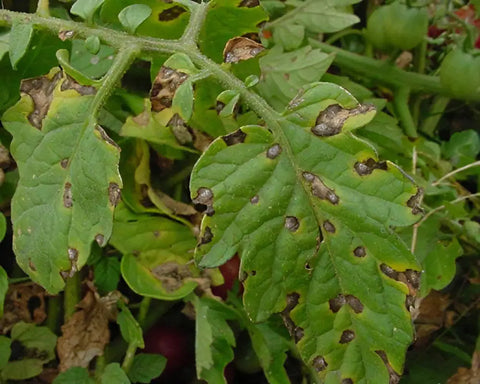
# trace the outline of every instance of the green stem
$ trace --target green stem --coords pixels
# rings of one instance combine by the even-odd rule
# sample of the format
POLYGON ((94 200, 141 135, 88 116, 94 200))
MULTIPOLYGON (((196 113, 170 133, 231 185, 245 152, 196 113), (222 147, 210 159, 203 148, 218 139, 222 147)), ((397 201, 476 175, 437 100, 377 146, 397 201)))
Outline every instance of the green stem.
POLYGON ((137 344, 135 343, 130 343, 128 346, 122 365, 122 368, 127 374, 129 370, 130 369, 134 359, 137 348, 137 344))
POLYGON ((78 272, 73 275, 73 277, 67 278, 65 286, 64 295, 64 322, 67 322, 70 318, 76 311, 76 306, 80 300, 81 283, 80 278, 80 273, 78 272))
POLYGON ((54 333, 57 333, 60 327, 61 307, 61 303, 60 296, 52 296, 48 298, 48 305, 46 323, 45 325, 54 333))
POLYGON ((44 17, 48 17, 50 16, 49 7, 49 0, 39 0, 38 3, 36 13, 40 16, 44 17))
POLYGON ((201 3, 197 4, 192 2, 191 13, 189 23, 182 36, 180 40, 182 42, 193 46, 196 45, 201 28, 205 19, 206 14, 208 10, 209 3, 201 3))
POLYGON ((97 356, 96 360, 95 373, 95 378, 97 382, 100 382, 101 378, 102 375, 106 365, 107 365, 105 354, 97 356))
POLYGON ((353 35, 358 35, 363 36, 363 32, 359 30, 355 29, 347 29, 336 33, 329 37, 325 42, 327 44, 332 44, 338 40, 346 36, 353 35))
POLYGON ((137 318, 137 321, 142 329, 144 326, 146 317, 148 313, 152 299, 149 297, 144 297, 141 302, 137 318))
POLYGON ((415 123, 411 114, 408 103, 410 95, 410 89, 406 87, 400 87, 395 91, 394 96, 393 102, 397 116, 399 119, 404 130, 406 135, 411 138, 415 138, 418 137, 415 123))
POLYGON ((438 124, 442 117, 444 112, 450 101, 450 98, 443 96, 436 96, 433 101, 427 118, 424 119, 423 123, 420 128, 421 131, 431 136, 433 136, 435 130, 438 124))

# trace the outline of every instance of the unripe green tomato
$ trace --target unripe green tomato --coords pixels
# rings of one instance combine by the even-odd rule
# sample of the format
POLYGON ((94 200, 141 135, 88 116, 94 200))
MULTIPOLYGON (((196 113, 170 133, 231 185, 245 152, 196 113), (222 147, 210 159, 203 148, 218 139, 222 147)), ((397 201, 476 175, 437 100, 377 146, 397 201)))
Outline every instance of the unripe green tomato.
POLYGON ((409 50, 419 45, 427 34, 428 30, 428 11, 424 8, 410 8, 399 2, 395 2, 388 5, 382 6, 376 9, 369 18, 367 24, 367 37, 374 47, 381 50, 386 51, 394 49, 409 50))
POLYGON ((442 86, 446 88, 454 97, 466 100, 480 99, 480 55, 474 56, 472 54, 465 52, 462 49, 458 48, 449 53, 442 62, 440 69, 440 79, 442 86))

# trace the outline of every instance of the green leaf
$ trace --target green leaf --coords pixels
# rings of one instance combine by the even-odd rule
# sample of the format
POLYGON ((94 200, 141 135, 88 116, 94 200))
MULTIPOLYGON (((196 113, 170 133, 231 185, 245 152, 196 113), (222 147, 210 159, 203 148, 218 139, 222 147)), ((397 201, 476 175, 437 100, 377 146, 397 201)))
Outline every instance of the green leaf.
POLYGON ((44 326, 36 326, 35 324, 22 322, 18 322, 13 327, 11 331, 11 337, 12 341, 18 341, 27 349, 34 350, 39 360, 43 363, 45 363, 55 358, 55 348, 57 340, 57 336, 48 328, 44 326))
POLYGON ((0 266, 0 317, 2 317, 4 313, 4 303, 5 297, 9 287, 8 276, 6 272, 3 267, 0 266))
POLYGON ((12 361, 8 362, 1 372, 2 378, 6 380, 25 380, 39 375, 43 370, 43 363, 40 359, 25 358, 27 359, 12 361))
POLYGON ((202 52, 218 63, 223 61, 223 51, 227 41, 234 37, 238 37, 250 33, 257 33, 259 24, 267 20, 267 15, 261 6, 248 6, 248 2, 241 0, 217 0, 209 9, 207 14, 201 31, 199 44, 202 52))
POLYGON ((11 341, 8 337, 4 336, 0 336, 0 370, 1 370, 5 367, 9 360, 11 355, 11 350, 10 345, 11 347, 11 341))
POLYGON ((77 0, 73 5, 69 11, 73 14, 79 16, 86 21, 91 22, 96 11, 101 7, 105 0, 77 0))
POLYGON ((91 44, 80 40, 73 40, 72 45, 70 63, 73 67, 88 77, 96 79, 101 77, 106 74, 108 70, 112 65, 115 52, 114 48, 104 45, 100 45, 98 52, 94 54, 89 50, 93 48, 88 46, 91 44))
POLYGON ((475 161, 477 156, 480 151, 480 137, 479 133, 473 130, 467 130, 465 131, 453 133, 449 140, 442 149, 445 156, 451 160, 452 164, 456 167, 461 167, 475 161))
POLYGON ((117 288, 120 278, 120 264, 119 260, 115 257, 108 257, 102 256, 94 266, 94 283, 100 292, 107 293, 113 291, 117 288))
POLYGON ((196 332, 195 349, 197 377, 204 380, 209 383, 226 383, 223 373, 225 367, 229 362, 233 360, 234 355, 232 347, 235 346, 235 337, 227 321, 237 317, 234 311, 224 304, 216 300, 207 297, 201 298, 195 296, 193 302, 196 313, 196 332))
POLYGON ((17 70, 17 65, 20 60, 25 54, 30 44, 31 40, 33 36, 33 25, 29 23, 14 23, 12 26, 9 37, 9 51, 10 61, 13 68, 17 70))
POLYGON ((132 365, 129 370, 128 375, 132 383, 144 383, 148 384, 155 378, 159 376, 163 371, 166 365, 167 360, 164 356, 157 354, 149 354, 142 353, 135 355, 132 365))
POLYGON ((191 195, 195 203, 205 205, 210 215, 204 216, 201 226, 200 243, 196 250, 196 259, 201 267, 219 266, 240 251, 242 270, 246 272, 244 299, 245 308, 253 321, 264 321, 273 313, 283 311, 284 316, 288 315, 298 333, 303 334, 297 345, 304 361, 315 368, 327 383, 338 382, 341 378, 376 383, 389 382, 389 372, 382 356, 398 374, 402 371, 405 352, 412 339, 411 317, 404 304, 408 290, 404 283, 394 280, 390 271, 418 270, 419 266, 406 245, 390 227, 411 225, 417 220, 419 191, 393 163, 378 161, 376 154, 369 145, 353 136, 351 131, 369 122, 375 113, 370 107, 361 105, 344 89, 330 83, 314 83, 295 98, 283 115, 271 114, 266 124, 273 132, 258 126, 247 126, 231 135, 216 139, 195 165, 190 183, 191 195))
POLYGON ((2 60, 5 55, 9 52, 10 46, 9 40, 10 32, 5 32, 0 34, 0 60, 2 60))
POLYGON ((172 103, 172 111, 180 116, 185 122, 189 121, 192 115, 193 111, 194 98, 193 85, 191 81, 187 80, 179 86, 175 93, 172 103))
POLYGON ((99 51, 101 47, 100 38, 99 40, 98 36, 92 36, 94 35, 90 36, 85 40, 85 47, 88 52, 94 55, 96 55, 99 51))
POLYGON ((51 384, 93 384, 96 382, 89 376, 88 369, 81 367, 72 367, 66 371, 59 374, 54 380, 51 384))
POLYGON ((121 333, 123 338, 128 344, 132 344, 139 348, 144 348, 145 346, 143 337, 143 333, 142 329, 125 304, 119 303, 121 310, 117 317, 117 322, 120 328, 121 333))
POLYGON ((262 79, 257 87, 263 97, 277 110, 283 110, 288 102, 295 96, 302 87, 315 81, 318 81, 327 70, 333 61, 334 56, 323 53, 318 49, 312 49, 309 45, 293 52, 283 53, 280 47, 276 47, 260 59, 260 65, 262 73, 262 79))
POLYGON ((305 36, 305 29, 303 25, 287 24, 280 24, 279 26, 275 27, 275 31, 273 35, 273 39, 276 44, 281 46, 288 51, 293 50, 299 47, 303 41, 305 36))
POLYGON ((103 373, 101 377, 101 384, 113 384, 111 383, 120 384, 130 384, 130 380, 118 363, 109 363, 105 368, 103 373))
POLYGON ((130 213, 123 204, 117 207, 115 217, 114 228, 110 243, 124 254, 121 263, 121 272, 123 277, 132 290, 138 294, 164 300, 175 300, 184 297, 194 290, 197 285, 193 278, 199 273, 192 264, 188 264, 191 259, 191 254, 196 242, 189 228, 179 223, 163 217, 130 213), (169 268, 173 275, 169 276, 169 268), (175 266, 178 270, 175 274, 175 266))
POLYGON ((21 100, 3 115, 2 123, 13 136, 11 152, 17 163, 21 175, 12 203, 12 217, 14 236, 14 247, 18 264, 34 281, 42 285, 51 293, 57 293, 64 287, 64 281, 60 273, 73 274, 84 265, 90 253, 91 241, 96 240, 102 247, 111 234, 113 210, 120 197, 121 180, 118 171, 119 149, 90 117, 95 88, 79 86, 55 68, 46 76, 36 79, 23 81, 23 92, 21 100), (36 89, 33 98, 30 94, 33 82, 42 83, 41 90, 36 89), (42 100, 40 94, 52 101, 40 107, 38 103, 42 100))
POLYGON ((142 4, 133 4, 125 8, 118 14, 118 18, 121 23, 129 33, 133 34, 137 29, 152 13, 152 9, 148 5, 142 4))
MULTIPOLYGON (((7 222, 5 216, 0 211, 0 243, 4 238, 6 233, 7 227, 7 222)), ((3 183, 2 186, 3 188, 3 183)))

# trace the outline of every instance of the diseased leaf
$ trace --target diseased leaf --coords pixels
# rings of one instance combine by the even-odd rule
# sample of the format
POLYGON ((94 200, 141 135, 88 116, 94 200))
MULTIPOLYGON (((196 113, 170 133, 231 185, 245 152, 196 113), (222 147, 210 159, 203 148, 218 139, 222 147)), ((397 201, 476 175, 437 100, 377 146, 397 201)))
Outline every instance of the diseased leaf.
POLYGON ((125 341, 129 344, 133 344, 139 348, 144 348, 145 346, 143 338, 143 333, 142 329, 126 305, 120 302, 119 305, 121 310, 117 316, 117 322, 120 328, 121 334, 125 341))
POLYGON ((41 360, 29 358, 13 361, 8 362, 1 372, 1 375, 4 380, 23 380, 31 378, 39 375, 43 370, 43 364, 41 360))
POLYGON ((66 371, 59 374, 51 384, 94 384, 95 382, 89 375, 87 368, 77 367, 72 367, 66 371))
POLYGON ((205 297, 201 298, 195 296, 193 302, 196 313, 196 334, 195 347, 197 378, 204 380, 209 383, 226 383, 223 373, 225 367, 229 362, 233 360, 234 355, 232 347, 235 347, 235 337, 226 320, 235 319, 236 315, 234 311, 224 304, 214 299, 205 297))
POLYGON ((327 383, 350 379, 354 382, 384 383, 402 371, 405 352, 412 338, 411 320, 405 304, 408 287, 416 284, 419 266, 407 247, 390 227, 410 225, 418 219, 420 193, 404 173, 391 163, 379 161, 374 151, 369 145, 353 136, 351 131, 369 122, 375 113, 371 106, 361 105, 343 89, 330 83, 313 83, 292 100, 283 115, 271 117, 266 123, 278 136, 260 126, 247 126, 229 135, 216 139, 198 161, 193 171, 190 185, 192 200, 207 207, 201 226, 200 242, 196 250, 196 259, 201 267, 219 266, 239 251, 242 259, 242 269, 248 276, 245 282, 244 303, 249 316, 255 321, 265 321, 272 313, 279 312, 289 320, 291 334, 300 334, 297 345, 305 362, 312 366, 327 383))
POLYGON ((7 130, 14 136, 10 150, 17 163, 20 173, 17 189, 12 200, 12 217, 14 236, 14 248, 18 263, 33 280, 41 284, 51 293, 59 292, 64 286, 64 277, 71 276, 85 264, 90 252, 91 242, 95 239, 102 247, 111 234, 113 209, 120 198, 121 179, 118 172, 119 148, 90 117, 90 110, 96 89, 79 85, 56 68, 45 77, 22 81, 22 99, 4 114, 2 121, 7 130))
POLYGON ((30 44, 30 42, 33 36, 33 25, 29 23, 14 23, 12 26, 9 37, 9 49, 10 61, 13 68, 16 69, 19 61, 25 54, 30 44))
POLYGON ((57 340, 57 336, 48 328, 44 326, 37 326, 31 323, 19 322, 11 329, 11 337, 12 341, 17 341, 21 343, 25 349, 36 351, 32 354, 42 363, 45 363, 55 358, 55 347, 57 340))
POLYGON ((287 104, 298 92, 302 87, 314 81, 318 81, 330 66, 333 60, 333 56, 323 53, 318 49, 312 49, 309 45, 298 50, 287 53, 282 53, 281 48, 277 47, 273 49, 266 55, 260 59, 260 65, 262 73, 262 79, 257 87, 261 94, 272 106, 278 110, 283 110, 287 104))
POLYGON ((120 366, 119 363, 109 363, 105 368, 103 373, 101 377, 101 384, 113 384, 111 383, 120 384, 130 384, 128 377, 124 371, 120 366))
POLYGON ((166 365, 167 360, 164 356, 157 354, 149 354, 141 353, 136 355, 135 356, 132 365, 129 370, 128 375, 130 379, 133 383, 144 383, 148 384, 155 378, 159 376, 163 371, 166 365))
POLYGON ((148 5, 142 4, 133 4, 126 7, 118 14, 118 18, 121 23, 129 33, 133 34, 136 30, 152 13, 152 9, 148 5))

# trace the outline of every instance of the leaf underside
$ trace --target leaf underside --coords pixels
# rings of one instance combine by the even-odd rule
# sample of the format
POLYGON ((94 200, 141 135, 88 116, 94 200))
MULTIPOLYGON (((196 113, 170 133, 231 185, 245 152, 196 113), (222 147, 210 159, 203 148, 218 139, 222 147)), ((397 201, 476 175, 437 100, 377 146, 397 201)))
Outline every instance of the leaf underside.
POLYGON ((206 212, 201 225, 200 241, 196 251, 196 259, 201 267, 214 267, 222 264, 239 251, 241 258, 241 268, 246 274, 244 301, 247 312, 253 321, 264 321, 273 313, 281 312, 288 329, 295 338, 303 359, 317 370, 327 383, 351 382, 356 383, 384 383, 402 371, 405 351, 412 338, 411 319, 405 304, 409 281, 399 282, 401 276, 415 277, 419 266, 406 246, 393 231, 392 227, 410 225, 417 220, 419 191, 393 163, 379 162, 372 147, 354 136, 350 131, 369 122, 375 113, 371 107, 361 105, 341 87, 326 83, 316 83, 308 87, 291 102, 283 114, 266 124, 276 135, 261 126, 247 126, 230 135, 216 139, 198 161, 193 171, 190 185, 193 201, 206 212))
POLYGON ((111 234, 113 210, 120 197, 121 180, 118 171, 119 149, 90 117, 91 107, 95 92, 94 88, 81 86, 55 68, 48 75, 24 81, 21 88, 22 96, 19 102, 5 113, 2 119, 4 126, 13 136, 11 152, 17 163, 20 176, 16 192, 12 200, 13 244, 19 266, 35 281, 52 293, 58 293, 64 286, 64 278, 70 276, 84 265, 89 255, 91 242, 95 240, 103 247, 111 234))

